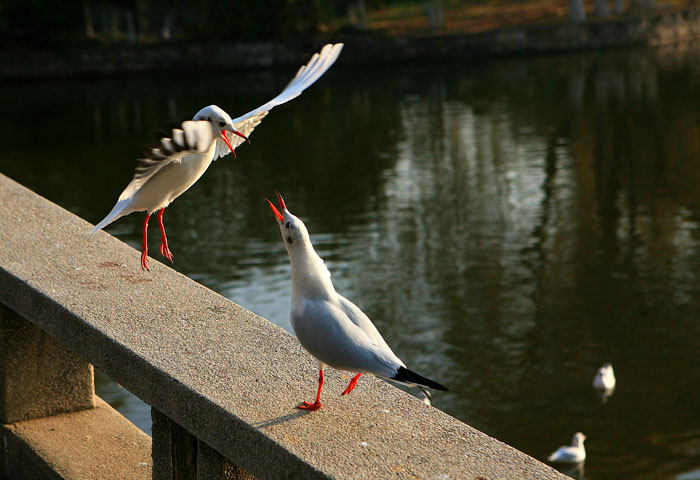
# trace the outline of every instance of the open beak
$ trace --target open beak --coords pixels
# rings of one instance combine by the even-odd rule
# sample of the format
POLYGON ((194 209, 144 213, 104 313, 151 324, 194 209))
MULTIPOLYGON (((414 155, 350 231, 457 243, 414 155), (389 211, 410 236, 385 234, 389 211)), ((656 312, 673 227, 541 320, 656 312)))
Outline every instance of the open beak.
MULTIPOLYGON (((279 222, 283 222, 284 221, 284 217, 283 216, 280 212, 270 200, 266 198, 266 200, 276 217, 279 222)), ((286 210, 286 206, 282 197, 279 192, 276 192, 280 205, 280 207, 282 211, 286 210)))
MULTIPOLYGON (((223 140, 229 148, 234 155, 234 158, 237 158, 236 155, 234 148, 231 144, 226 134, 226 130, 221 130, 220 135, 223 140)), ((250 140, 245 135, 240 132, 236 130, 229 130, 234 134, 239 136, 250 143, 250 140)))

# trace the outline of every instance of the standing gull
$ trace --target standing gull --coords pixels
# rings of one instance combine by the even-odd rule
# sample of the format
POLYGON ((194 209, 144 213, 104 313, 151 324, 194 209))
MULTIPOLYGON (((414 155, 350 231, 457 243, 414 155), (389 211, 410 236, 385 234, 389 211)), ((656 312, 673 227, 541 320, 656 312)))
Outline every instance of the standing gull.
POLYGON ((602 367, 598 369, 593 380, 593 388, 600 390, 614 390, 616 383, 616 379, 614 373, 613 366, 609 363, 605 363, 602 367))
POLYGON ((616 380, 613 368, 610 363, 605 363, 602 367, 597 370, 592 383, 597 394, 603 403, 606 404, 608 399, 614 392, 616 384, 616 380))
POLYGON ((395 355, 371 321, 358 307, 335 291, 327 267, 315 251, 304 223, 288 211, 281 195, 277 193, 280 210, 271 202, 267 200, 278 222, 282 237, 290 259, 292 274, 291 324, 300 343, 319 363, 320 368, 318 388, 315 401, 298 404, 299 409, 316 410, 322 406, 320 399, 324 378, 324 369, 327 365, 339 370, 358 372, 352 379, 342 395, 349 394, 355 387, 360 376, 364 373, 371 374, 406 385, 425 387, 446 391, 447 388, 406 368, 405 364, 395 355))
POLYGON ((161 237, 160 253, 172 262, 174 258, 168 246, 163 221, 164 209, 174 200, 192 186, 205 172, 213 160, 227 155, 244 142, 271 109, 295 98, 322 76, 337 59, 343 47, 342 43, 325 45, 320 52, 313 55, 307 64, 301 67, 295 76, 278 96, 261 106, 233 120, 223 109, 215 105, 208 106, 199 111, 192 120, 183 122, 180 128, 173 128, 171 138, 161 138, 159 145, 149 150, 147 158, 139 159, 133 179, 122 193, 110 213, 91 230, 93 234, 121 217, 136 211, 147 211, 143 224, 143 239, 141 259, 141 268, 148 270, 147 232, 150 215, 157 211, 161 237))

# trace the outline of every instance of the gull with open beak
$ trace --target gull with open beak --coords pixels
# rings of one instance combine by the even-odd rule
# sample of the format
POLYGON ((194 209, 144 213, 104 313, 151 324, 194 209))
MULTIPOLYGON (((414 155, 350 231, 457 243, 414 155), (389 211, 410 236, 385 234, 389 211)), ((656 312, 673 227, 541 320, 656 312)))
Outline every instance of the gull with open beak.
POLYGON ((148 270, 147 232, 150 215, 157 211, 161 237, 160 253, 172 262, 174 258, 168 246, 163 221, 164 208, 193 185, 205 172, 213 160, 235 152, 236 147, 243 143, 271 109, 295 98, 322 76, 336 62, 344 44, 326 44, 320 52, 313 55, 307 64, 301 67, 295 76, 280 94, 265 104, 233 120, 223 109, 215 105, 208 106, 199 111, 192 120, 183 122, 180 127, 172 130, 171 136, 161 138, 158 146, 150 149, 145 158, 139 160, 132 180, 120 196, 116 204, 107 216, 92 229, 93 234, 121 217, 136 211, 147 211, 143 224, 143 239, 141 259, 141 268, 148 270))
POLYGON ((406 368, 405 364, 394 354, 370 319, 354 304, 336 292, 325 264, 315 251, 304 223, 298 218, 289 212, 281 195, 277 193, 280 210, 271 202, 267 201, 276 218, 290 259, 292 272, 291 325, 300 343, 319 363, 320 369, 318 390, 314 402, 304 402, 298 405, 299 409, 316 410, 322 406, 320 401, 325 366, 356 373, 342 395, 350 394, 362 373, 372 374, 396 382, 411 386, 418 386, 447 391, 447 388, 406 368))

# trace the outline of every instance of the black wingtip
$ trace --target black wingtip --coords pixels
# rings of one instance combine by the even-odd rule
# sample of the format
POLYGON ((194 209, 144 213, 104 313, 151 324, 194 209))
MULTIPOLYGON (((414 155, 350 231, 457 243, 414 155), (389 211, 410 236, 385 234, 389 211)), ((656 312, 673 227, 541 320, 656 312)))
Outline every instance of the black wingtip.
POLYGON ((392 379, 403 383, 419 385, 441 391, 449 391, 448 388, 436 382, 431 380, 403 367, 399 367, 398 371, 392 379))

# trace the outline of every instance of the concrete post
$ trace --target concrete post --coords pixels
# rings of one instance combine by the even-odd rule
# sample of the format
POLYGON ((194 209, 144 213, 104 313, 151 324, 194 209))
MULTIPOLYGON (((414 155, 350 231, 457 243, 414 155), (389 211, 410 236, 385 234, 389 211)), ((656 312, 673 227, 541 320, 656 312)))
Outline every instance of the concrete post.
POLYGON ((255 480, 255 477, 239 467, 200 440, 198 444, 197 475, 197 480, 255 480))
POLYGON ((152 440, 153 480, 256 480, 253 476, 233 464, 227 459, 166 416, 152 407, 151 411, 153 423, 152 428, 152 440))
POLYGON ((151 407, 152 425, 152 442, 153 480, 196 480, 197 455, 197 439, 165 415, 151 407))
POLYGON ((95 408, 93 367, 75 354, 68 351, 40 329, 5 306, 0 304, 0 422, 7 424, 42 417, 88 409, 95 408))

